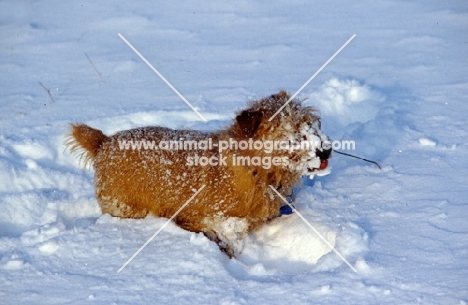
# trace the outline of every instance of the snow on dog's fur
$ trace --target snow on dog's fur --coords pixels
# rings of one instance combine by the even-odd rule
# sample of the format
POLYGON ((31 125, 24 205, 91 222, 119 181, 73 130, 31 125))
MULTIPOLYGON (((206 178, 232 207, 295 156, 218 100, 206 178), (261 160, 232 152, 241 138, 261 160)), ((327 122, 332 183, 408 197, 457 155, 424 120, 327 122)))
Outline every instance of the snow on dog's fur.
POLYGON ((189 231, 202 232, 218 243, 221 249, 231 256, 243 251, 241 241, 246 233, 269 220, 278 217, 282 200, 270 189, 269 184, 285 197, 292 194, 293 186, 298 183, 301 176, 327 173, 327 160, 332 152, 319 146, 309 150, 297 149, 267 151, 260 149, 242 150, 233 146, 220 152, 218 148, 191 150, 145 149, 122 149, 122 142, 143 141, 159 143, 163 141, 205 141, 211 138, 212 144, 230 140, 242 141, 329 141, 321 132, 320 119, 314 108, 302 106, 300 101, 292 100, 272 121, 267 120, 291 98, 286 92, 282 91, 277 94, 250 103, 246 109, 238 113, 232 125, 225 130, 216 132, 204 132, 189 130, 175 130, 157 126, 137 128, 118 132, 110 137, 84 124, 72 124, 70 139, 66 144, 73 151, 81 151, 83 159, 92 163, 95 170, 95 193, 103 212, 119 217, 132 218, 142 218, 149 214, 169 218, 203 185, 207 186, 173 219, 177 225, 189 231), (203 166, 194 164, 195 156, 222 159, 225 164, 203 166), (249 158, 250 164, 241 165, 235 162, 238 157, 249 158), (276 157, 277 162, 269 167, 258 160, 272 160, 276 157))

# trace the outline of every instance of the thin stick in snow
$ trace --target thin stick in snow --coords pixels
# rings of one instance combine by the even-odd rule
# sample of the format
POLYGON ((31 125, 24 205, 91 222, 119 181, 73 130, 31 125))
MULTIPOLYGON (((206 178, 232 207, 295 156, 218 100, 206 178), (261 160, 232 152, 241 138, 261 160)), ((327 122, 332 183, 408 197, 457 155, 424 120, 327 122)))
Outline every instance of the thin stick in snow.
POLYGON ((38 82, 42 88, 46 91, 50 98, 53 104, 54 102, 55 104, 55 101, 52 96, 49 88, 46 88, 40 81, 38 82))
POLYGON ((347 156, 355 158, 361 160, 371 163, 375 164, 379 169, 382 169, 379 163, 375 161, 369 160, 370 159, 363 158, 350 154, 338 151, 336 150, 332 150, 336 153, 347 156))
POLYGON ((96 72, 99 76, 101 80, 101 82, 104 82, 102 75, 100 72, 94 64, 93 62, 87 54, 86 52, 85 55, 91 65, 96 72))

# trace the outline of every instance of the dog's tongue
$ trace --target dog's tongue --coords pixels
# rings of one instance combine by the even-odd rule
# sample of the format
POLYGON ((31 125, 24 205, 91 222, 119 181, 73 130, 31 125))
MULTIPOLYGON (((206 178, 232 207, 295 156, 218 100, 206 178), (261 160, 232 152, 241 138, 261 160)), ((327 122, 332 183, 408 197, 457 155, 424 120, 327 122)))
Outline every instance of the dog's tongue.
POLYGON ((322 161, 321 159, 321 163, 319 169, 320 170, 324 170, 328 165, 328 161, 327 159, 323 159, 322 161))

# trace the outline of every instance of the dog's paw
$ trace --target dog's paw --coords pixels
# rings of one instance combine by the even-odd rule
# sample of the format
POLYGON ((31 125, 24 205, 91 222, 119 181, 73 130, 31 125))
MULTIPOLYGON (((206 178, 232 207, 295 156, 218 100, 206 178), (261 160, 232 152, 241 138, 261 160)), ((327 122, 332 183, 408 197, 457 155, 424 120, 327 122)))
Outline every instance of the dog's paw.
POLYGON ((217 244, 220 250, 221 251, 226 254, 229 258, 233 258, 235 254, 235 251, 225 242, 220 239, 216 233, 212 232, 204 232, 204 235, 209 239, 217 244))
POLYGON ((206 228, 205 235, 211 240, 217 243, 221 250, 230 257, 232 257, 242 252, 244 245, 244 240, 249 228, 247 220, 245 218, 231 217, 206 217, 203 221, 206 228))

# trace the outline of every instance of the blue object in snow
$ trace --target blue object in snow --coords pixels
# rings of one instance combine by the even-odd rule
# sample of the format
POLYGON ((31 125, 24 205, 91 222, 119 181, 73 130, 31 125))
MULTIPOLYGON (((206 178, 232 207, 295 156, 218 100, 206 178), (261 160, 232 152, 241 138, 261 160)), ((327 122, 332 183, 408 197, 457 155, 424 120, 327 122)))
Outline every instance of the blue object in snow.
POLYGON ((280 213, 281 217, 283 215, 289 215, 293 213, 293 209, 289 205, 285 205, 280 207, 280 213))

